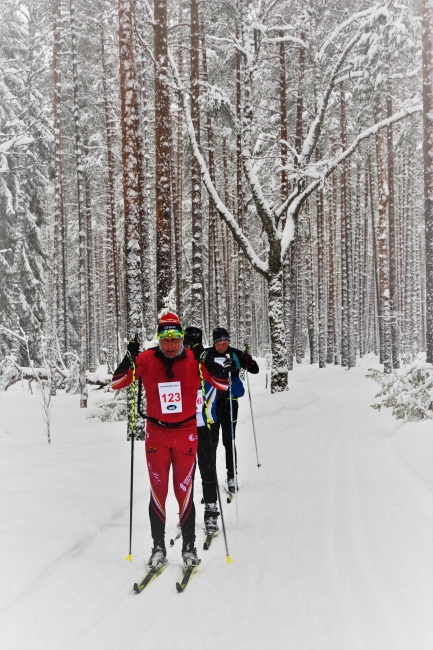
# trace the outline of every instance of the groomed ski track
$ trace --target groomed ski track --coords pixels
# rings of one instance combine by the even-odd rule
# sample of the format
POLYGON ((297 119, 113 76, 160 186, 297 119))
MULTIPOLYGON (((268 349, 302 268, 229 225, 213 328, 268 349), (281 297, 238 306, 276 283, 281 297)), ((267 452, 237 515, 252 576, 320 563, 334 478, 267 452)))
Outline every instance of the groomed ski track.
MULTIPOLYGON (((167 550, 170 564, 140 596, 133 593, 133 583, 141 579, 151 546, 147 511, 148 482, 141 442, 136 447, 133 564, 123 561, 128 549, 129 444, 124 441, 124 424, 85 420, 86 413, 78 408, 78 396, 59 395, 53 399, 52 446, 45 442, 38 398, 17 386, 0 395, 2 414, 0 430, 2 449, 2 581, 1 650, 335 650, 431 650, 433 643, 433 601, 432 530, 433 524, 432 423, 400 424, 387 412, 378 413, 370 408, 378 386, 364 377, 370 361, 348 371, 336 367, 298 366, 290 376, 290 392, 272 396, 264 389, 265 373, 250 377, 261 466, 257 469, 247 395, 241 402, 238 435, 239 471, 239 522, 237 526, 235 503, 223 504, 232 564, 226 565, 222 531, 205 552, 200 479, 196 476, 197 549, 203 563, 184 593, 177 594, 175 584, 180 578, 180 540, 170 549, 169 538, 174 535, 177 507, 171 494, 168 504, 167 550)), ((220 442, 218 466, 221 487, 225 478, 223 448, 220 442)))

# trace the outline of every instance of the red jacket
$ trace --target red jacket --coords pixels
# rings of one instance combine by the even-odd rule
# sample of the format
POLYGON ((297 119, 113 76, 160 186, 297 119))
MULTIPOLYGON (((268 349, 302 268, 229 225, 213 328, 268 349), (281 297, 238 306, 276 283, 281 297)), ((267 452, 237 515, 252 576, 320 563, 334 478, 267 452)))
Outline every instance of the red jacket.
MULTIPOLYGON (((201 384, 200 369, 205 380, 220 390, 228 390, 228 380, 213 377, 205 366, 194 358, 194 354, 190 349, 186 349, 177 357, 172 360, 164 358, 158 347, 140 353, 136 359, 136 379, 142 378, 143 385, 146 392, 147 402, 147 414, 152 418, 169 423, 174 423, 183 421, 194 416, 196 412, 197 394, 201 384)), ((132 369, 120 371, 120 365, 112 380, 112 389, 123 389, 132 383, 132 369)), ((185 424, 195 428, 195 419, 185 424)), ((149 421, 147 426, 151 430, 155 425, 149 421)))

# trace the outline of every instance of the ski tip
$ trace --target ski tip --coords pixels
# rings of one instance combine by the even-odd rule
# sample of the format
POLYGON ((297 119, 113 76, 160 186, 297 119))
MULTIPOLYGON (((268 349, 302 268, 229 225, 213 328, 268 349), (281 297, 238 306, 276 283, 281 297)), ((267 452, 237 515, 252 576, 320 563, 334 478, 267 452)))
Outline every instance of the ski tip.
POLYGON ((184 590, 182 586, 178 581, 176 584, 176 588, 179 593, 183 592, 184 590))
POLYGON ((261 464, 258 464, 257 466, 258 468, 261 467, 261 464))
POLYGON ((232 563, 235 561, 230 557, 232 556, 227 555, 227 559, 226 560, 227 564, 232 563))
POLYGON ((125 560, 126 561, 132 562, 132 554, 129 554, 124 558, 125 560))

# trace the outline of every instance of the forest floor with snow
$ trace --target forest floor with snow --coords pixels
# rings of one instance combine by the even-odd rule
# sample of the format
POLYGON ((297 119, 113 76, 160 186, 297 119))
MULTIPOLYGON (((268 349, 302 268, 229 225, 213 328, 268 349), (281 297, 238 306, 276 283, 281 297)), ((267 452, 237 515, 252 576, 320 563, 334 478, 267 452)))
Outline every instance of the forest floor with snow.
MULTIPOLYGON (((401 424, 387 411, 377 412, 371 408, 378 385, 364 377, 373 358, 348 371, 337 367, 298 366, 290 375, 290 391, 272 396, 265 388, 265 373, 250 377, 261 466, 257 468, 247 395, 241 402, 238 430, 239 477, 238 524, 235 503, 223 505, 230 553, 235 561, 227 566, 222 532, 208 551, 201 550, 204 536, 200 476, 196 475, 197 547, 203 564, 183 595, 175 592, 181 564, 181 542, 168 551, 169 565, 163 574, 139 596, 133 593, 131 585, 141 577, 152 546, 147 513, 149 487, 142 442, 136 446, 133 545, 133 563, 123 561, 128 552, 130 444, 125 441, 125 423, 101 423, 79 409, 79 397, 59 393, 53 400, 51 446, 46 442, 39 392, 29 393, 26 386, 16 385, 0 395, 1 559, 0 641, 2 650, 333 650, 430 650, 433 646, 433 422, 401 424)), ((169 495, 167 537, 175 532, 177 517, 176 501, 169 495)), ((224 486, 224 449, 220 443, 218 462, 220 485, 224 486)))

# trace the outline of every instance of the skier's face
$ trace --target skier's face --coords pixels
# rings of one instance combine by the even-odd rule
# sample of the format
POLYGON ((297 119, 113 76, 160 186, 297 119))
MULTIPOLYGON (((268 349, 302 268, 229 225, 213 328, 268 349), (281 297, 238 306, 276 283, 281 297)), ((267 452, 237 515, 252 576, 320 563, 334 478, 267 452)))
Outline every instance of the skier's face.
POLYGON ((223 341, 219 341, 214 344, 215 348, 216 349, 218 353, 223 354, 226 352, 229 346, 229 341, 227 340, 221 340, 223 341))
POLYGON ((173 358, 178 355, 182 342, 182 338, 161 338, 159 342, 163 353, 167 358, 173 358))

